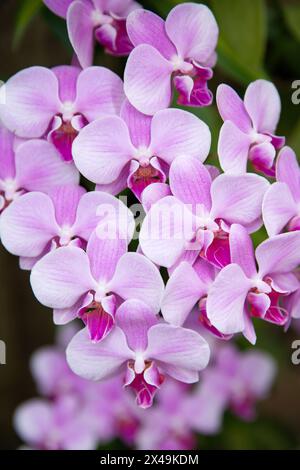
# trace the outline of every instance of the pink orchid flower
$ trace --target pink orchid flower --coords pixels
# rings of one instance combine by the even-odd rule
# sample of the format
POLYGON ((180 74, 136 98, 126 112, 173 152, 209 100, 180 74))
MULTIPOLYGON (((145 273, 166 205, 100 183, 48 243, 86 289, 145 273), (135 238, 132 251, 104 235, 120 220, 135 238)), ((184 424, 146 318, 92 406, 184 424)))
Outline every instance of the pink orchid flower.
POLYGON ((96 449, 97 443, 97 436, 93 428, 89 422, 89 415, 82 403, 72 396, 62 396, 56 402, 51 402, 44 399, 34 399, 26 402, 17 409, 14 418, 14 426, 17 432, 24 442, 28 444, 31 449, 36 450, 91 450, 96 449))
MULTIPOLYGON (((297 320, 300 319, 300 287, 299 289, 283 299, 283 303, 284 307, 287 311, 289 314, 289 319, 286 325, 285 330, 287 330, 290 326, 293 320, 297 320)), ((294 325, 295 327, 295 322, 294 325)))
POLYGON ((208 345, 202 337, 195 331, 160 323, 152 309, 142 302, 137 300, 128 300, 121 305, 116 314, 117 325, 109 336, 99 343, 93 344, 90 340, 87 329, 82 330, 73 339, 67 349, 67 360, 72 370, 79 375, 90 380, 102 380, 106 377, 117 372, 121 367, 125 374, 125 384, 135 391, 138 405, 144 408, 151 406, 155 394, 162 384, 165 375, 169 375, 179 381, 186 383, 193 383, 199 381, 199 372, 207 366, 210 354, 208 345))
POLYGON ((211 68, 216 62, 215 50, 218 38, 218 26, 212 13, 206 6, 193 3, 186 3, 173 8, 165 21, 155 14, 146 10, 137 10, 130 14, 127 20, 127 29, 129 37, 136 48, 130 54, 126 67, 124 78, 126 95, 130 102, 141 112, 148 115, 152 115, 170 105, 172 98, 172 78, 175 87, 179 94, 178 104, 192 106, 207 106, 211 104, 213 97, 207 86, 207 81, 212 78, 213 73, 211 68))
POLYGON ((131 298, 141 299, 149 305, 155 313, 159 312, 164 288, 163 281, 157 268, 143 255, 135 253, 127 253, 127 240, 117 234, 100 238, 96 230, 91 236, 87 245, 87 252, 75 246, 62 247, 50 253, 40 260, 34 267, 31 274, 31 284, 35 295, 42 304, 54 309, 54 320, 56 324, 64 324, 79 316, 88 327, 90 338, 95 341, 99 341, 109 334, 115 324, 115 318, 116 310, 121 301, 131 298))
POLYGON ((75 167, 68 165, 62 162, 58 154, 51 144, 40 140, 23 142, 19 144, 13 134, 0 124, 0 213, 10 205, 12 201, 16 200, 19 196, 31 191, 47 191, 59 184, 77 184, 79 181, 79 175, 75 167))
POLYGON ((164 318, 167 322, 176 326, 181 326, 185 324, 190 314, 197 317, 200 326, 205 328, 218 338, 228 340, 233 335, 224 335, 213 326, 208 319, 206 309, 206 303, 207 297, 210 287, 213 283, 219 270, 211 263, 199 257, 192 266, 186 261, 181 262, 172 273, 167 283, 162 302, 161 309, 164 318))
POLYGON ((209 291, 206 305, 208 318, 213 326, 226 335, 242 332, 253 345, 257 339, 250 317, 257 317, 278 325, 285 325, 289 317, 288 312, 281 306, 283 298, 299 289, 299 281, 294 271, 300 263, 300 232, 292 232, 275 236, 261 243, 256 250, 254 255, 253 244, 251 239, 244 228, 239 225, 233 225, 229 236, 231 257, 231 263, 221 270, 209 291), (255 257, 258 265, 258 271, 256 268, 255 257))
POLYGON ((90 180, 98 184, 98 189, 107 191, 117 194, 128 186, 140 200, 143 191, 149 184, 166 181, 169 166, 176 157, 184 155, 194 157, 204 162, 209 152, 211 140, 210 132, 206 124, 190 113, 177 109, 162 110, 155 114, 153 118, 140 113, 126 100, 121 109, 121 117, 113 116, 101 118, 88 125, 74 141, 73 154, 76 165, 83 175, 90 180))
POLYGON ((257 230, 260 224, 261 207, 264 194, 269 185, 265 178, 254 174, 236 175, 221 174, 212 181, 209 171, 201 162, 193 158, 179 157, 172 163, 169 174, 170 186, 173 196, 165 197, 154 204, 146 216, 141 229, 140 242, 143 253, 158 265, 170 268, 187 257, 193 263, 200 254, 218 267, 226 265, 230 261, 229 254, 228 235, 231 224, 236 223, 244 225, 250 232, 257 230))
POLYGON ((74 376, 90 384, 92 389, 92 399, 90 394, 87 398, 88 404, 94 417, 90 419, 95 422, 95 428, 98 434, 100 442, 108 442, 116 438, 120 439, 128 446, 133 446, 138 432, 142 424, 144 417, 140 408, 138 408, 132 399, 132 395, 130 390, 124 390, 124 381, 121 374, 97 383, 83 379, 72 372, 74 376), (109 401, 110 406, 107 406, 109 401))
POLYGON ((196 448, 196 439, 190 425, 190 416, 187 412, 189 407, 191 388, 187 385, 172 379, 167 378, 157 397, 156 406, 148 410, 143 418, 142 425, 136 437, 137 448, 144 450, 190 450, 196 448))
POLYGON ((32 67, 21 71, 11 78, 1 89, 4 104, 0 107, 0 116, 5 126, 21 138, 38 138, 45 137, 54 144, 65 161, 72 161, 72 143, 82 128, 88 123, 98 118, 104 114, 112 115, 119 114, 124 97, 122 80, 115 74, 104 67, 91 67, 84 70, 70 66, 61 66, 51 70, 43 67, 32 67))
POLYGON ((31 269, 38 260, 50 251, 58 247, 71 245, 85 248, 92 231, 103 224, 107 226, 114 221, 120 224, 119 229, 131 236, 134 224, 132 214, 122 202, 108 194, 96 191, 86 193, 85 189, 79 186, 59 186, 46 194, 39 192, 31 192, 19 198, 10 205, 2 215, 0 223, 0 230, 1 240, 5 248, 11 253, 21 257, 21 266, 25 269, 31 269))
POLYGON ((292 149, 288 147, 284 147, 280 152, 276 162, 276 178, 277 182, 271 185, 265 195, 263 203, 263 218, 265 226, 270 237, 278 234, 286 227, 288 231, 300 230, 300 174, 299 165, 295 154, 292 149))
POLYGON ((279 120, 281 108, 280 98, 277 90, 273 84, 265 80, 257 80, 249 85, 245 93, 244 102, 230 86, 223 84, 218 87, 217 94, 217 103, 220 114, 224 122, 220 132, 218 151, 221 166, 223 171, 238 174, 247 172, 247 163, 248 159, 252 162, 253 166, 258 170, 269 176, 274 176, 275 172, 274 165, 274 161, 276 154, 276 150, 281 148, 285 142, 285 138, 274 135, 279 120))
POLYGON ((223 394, 225 401, 225 407, 229 407, 233 412, 241 418, 247 421, 255 419, 256 414, 255 405, 258 400, 265 399, 274 381, 276 370, 275 361, 267 354, 258 350, 241 353, 233 345, 227 345, 218 350, 215 363, 209 370, 204 371, 203 378, 204 382, 208 380, 215 382, 215 387, 223 394))
POLYGON ((133 47, 126 30, 126 19, 129 13, 136 9, 141 7, 138 3, 132 0, 43 0, 50 10, 62 18, 66 18, 68 30, 69 38, 81 66, 84 68, 91 66, 93 62, 94 48, 95 40, 105 48, 106 52, 115 55, 128 55, 133 47))

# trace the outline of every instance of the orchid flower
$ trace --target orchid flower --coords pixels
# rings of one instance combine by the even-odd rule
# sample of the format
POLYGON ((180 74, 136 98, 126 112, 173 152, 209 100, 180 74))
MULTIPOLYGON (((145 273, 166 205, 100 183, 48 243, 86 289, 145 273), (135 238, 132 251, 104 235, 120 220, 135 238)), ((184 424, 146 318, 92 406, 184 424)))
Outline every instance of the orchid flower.
POLYGON ((115 55, 128 55, 133 48, 126 31, 126 19, 129 13, 138 8, 141 8, 139 4, 132 0, 43 0, 47 7, 53 12, 59 16, 66 19, 67 23, 69 38, 80 64, 84 68, 91 66, 93 62, 94 48, 95 41, 102 45, 108 53, 115 55))
POLYGON ((205 381, 215 379, 215 386, 223 394, 225 401, 225 407, 229 406, 234 413, 243 419, 248 421, 255 419, 255 407, 256 401, 264 399, 269 391, 274 380, 276 369, 274 360, 268 355, 258 350, 253 351, 239 352, 236 348, 231 345, 226 345, 218 350, 215 364, 208 370, 206 370, 203 379, 205 381))
POLYGON ((16 200, 19 196, 31 191, 47 191, 56 186, 62 184, 77 184, 79 181, 79 175, 74 166, 66 165, 60 158, 58 154, 51 144, 41 140, 29 141, 18 144, 17 140, 14 135, 0 124, 0 213, 10 205, 12 201, 16 200))
POLYGON ((13 254, 21 257, 21 266, 25 269, 31 269, 40 258, 50 251, 58 247, 71 245, 85 248, 88 240, 92 232, 103 224, 109 229, 109 224, 118 224, 118 230, 131 237, 134 226, 133 215, 121 201, 108 194, 96 191, 86 193, 85 189, 79 186, 70 185, 57 187, 46 194, 39 192, 31 192, 14 201, 3 213, 0 223, 0 232, 1 240, 6 249, 13 254))
POLYGON ((218 26, 212 13, 204 4, 186 3, 173 8, 165 21, 155 14, 146 10, 137 10, 131 13, 127 20, 127 29, 130 40, 136 46, 129 57, 124 74, 125 92, 130 102, 141 112, 148 115, 152 115, 170 105, 172 98, 172 79, 176 90, 179 94, 178 103, 182 105, 193 106, 207 106, 211 104, 213 97, 207 86, 207 81, 213 77, 212 68, 216 61, 215 50, 218 38, 218 26))
POLYGON ((164 318, 167 322, 176 326, 181 326, 185 324, 187 319, 190 314, 197 316, 200 325, 205 328, 218 338, 229 340, 232 335, 224 335, 213 326, 207 318, 206 305, 207 296, 210 288, 214 281, 219 270, 209 262, 199 257, 192 266, 186 261, 181 262, 172 273, 167 283, 162 302, 161 309, 164 318))
POLYGON ((229 236, 231 257, 231 263, 221 270, 209 290, 206 305, 208 319, 218 330, 225 334, 232 334, 242 332, 249 341, 254 344, 256 340, 255 332, 250 317, 257 317, 278 325, 285 325, 289 317, 288 313, 281 305, 283 298, 299 289, 299 280, 294 272, 300 263, 300 232, 294 232, 278 235, 266 240, 258 246, 254 255, 252 240, 241 225, 233 225, 229 236), (256 270, 255 257, 258 265, 256 270))
POLYGON ((79 316, 87 326, 90 337, 93 341, 99 341, 109 334, 115 324, 115 318, 116 310, 121 301, 132 298, 141 299, 149 305, 155 313, 159 312, 164 288, 163 281, 157 268, 145 256, 135 253, 127 253, 127 241, 124 237, 117 234, 106 236, 95 231, 89 239, 86 254, 82 249, 72 246, 62 247, 50 253, 40 260, 34 267, 31 274, 31 284, 35 295, 42 304, 54 309, 54 320, 56 324, 64 324, 79 316))
POLYGON ((43 67, 32 67, 21 71, 7 81, 5 85, 1 87, 1 92, 3 104, 0 108, 0 116, 5 126, 18 136, 24 138, 36 138, 47 137, 59 151, 64 161, 72 161, 72 154, 71 150, 73 141, 83 127, 88 123, 98 118, 104 114, 112 115, 119 114, 121 105, 124 98, 122 81, 116 74, 103 67, 91 67, 82 71, 78 67, 62 66, 51 70, 43 67))
POLYGON ((114 116, 101 118, 87 126, 74 141, 73 150, 74 161, 77 167, 86 178, 98 184, 98 189, 103 190, 117 194, 128 186, 139 199, 143 190, 151 183, 165 182, 171 162, 178 156, 186 155, 194 157, 204 161, 209 153, 211 139, 210 132, 206 124, 190 113, 177 109, 171 109, 160 111, 152 118, 141 114, 126 101, 122 106, 121 117, 114 116))
POLYGON ((276 155, 276 150, 280 149, 285 143, 285 138, 274 135, 279 120, 281 108, 280 98, 277 90, 273 84, 265 80, 257 80, 249 85, 245 93, 244 102, 230 86, 223 84, 218 87, 217 94, 217 103, 220 114, 224 122, 220 132, 218 151, 221 166, 224 171, 236 174, 246 173, 247 169, 247 162, 249 158, 255 169, 262 172, 268 176, 275 176, 274 160, 276 155))
POLYGON ((209 359, 209 348, 207 342, 195 331, 160 323, 152 309, 142 302, 137 300, 128 300, 121 305, 116 314, 116 326, 109 336, 97 344, 93 344, 90 340, 88 330, 84 329, 75 336, 67 348, 67 360, 72 370, 79 375, 89 380, 102 380, 122 369, 125 376, 125 385, 133 389, 137 396, 137 404, 144 408, 150 407, 156 392, 160 387, 166 374, 185 383, 193 383, 199 381, 199 372, 207 366, 209 359))
MULTIPOLYGON (((135 406, 130 393, 125 393, 122 389, 123 382, 119 375, 102 382, 96 383, 86 380, 73 373, 66 362, 65 348, 79 329, 72 324, 65 325, 59 329, 55 345, 41 348, 34 353, 30 362, 30 369, 36 385, 41 395, 53 401, 59 401, 62 397, 71 396, 83 406, 89 427, 95 431, 97 438, 97 442, 107 442, 117 437, 131 445, 140 425, 139 409, 135 406), (107 399, 111 399, 112 407, 107 407, 107 399)), ((74 412, 73 421, 74 427, 80 426, 74 412)), ((57 407, 53 406, 50 410, 53 416, 57 407)), ((31 402, 27 403, 27 409, 30 409, 31 402)), ((31 419, 35 420, 33 412, 31 419)), ((60 445, 64 445, 63 438, 60 445)))
POLYGON ((142 424, 136 438, 138 449, 147 450, 190 450, 195 448, 196 444, 195 436, 190 425, 190 414, 187 413, 190 402, 190 387, 185 384, 171 379, 166 379, 157 397, 156 405, 147 411, 143 417, 142 424))
POLYGON ((63 396, 53 403, 43 399, 34 399, 27 402, 17 408, 14 418, 14 427, 22 439, 34 450, 91 450, 96 448, 97 444, 97 436, 89 422, 89 415, 79 402, 72 396, 63 396))
POLYGON ((292 149, 288 147, 284 147, 280 152, 276 162, 276 178, 277 182, 271 185, 265 195, 263 203, 263 218, 265 226, 270 237, 279 234, 286 226, 288 231, 300 230, 300 171, 296 156, 292 149))
POLYGON ((31 358, 30 364, 31 372, 40 394, 51 399, 56 398, 65 394, 73 394, 79 390, 81 391, 83 387, 79 387, 80 384, 87 383, 71 372, 65 359, 65 352, 54 346, 49 346, 36 351, 31 358))
POLYGON ((261 207, 264 194, 269 184, 265 178, 253 174, 237 175, 219 175, 212 181, 209 171, 201 162, 193 158, 179 157, 172 163, 169 176, 170 186, 173 196, 165 197, 154 204, 146 216, 140 234, 140 242, 143 253, 158 265, 170 268, 187 257, 193 262, 200 254, 218 267, 226 265, 229 261, 228 235, 231 224, 236 223, 242 224, 250 231, 256 231, 260 224, 261 207))

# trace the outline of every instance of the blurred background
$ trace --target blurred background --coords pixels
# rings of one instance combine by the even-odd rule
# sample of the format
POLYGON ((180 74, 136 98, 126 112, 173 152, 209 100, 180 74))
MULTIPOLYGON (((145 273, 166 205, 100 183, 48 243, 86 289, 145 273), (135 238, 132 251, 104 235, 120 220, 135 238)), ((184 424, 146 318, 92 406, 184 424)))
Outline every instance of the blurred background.
MULTIPOLYGON (((282 99, 282 114, 278 134, 287 136, 287 142, 300 155, 300 106, 292 103, 292 82, 300 79, 300 0, 211 0, 197 3, 205 3, 212 8, 220 27, 220 39, 218 49, 218 63, 211 87, 214 92, 219 83, 226 82, 242 93, 250 82, 258 78, 267 78, 273 81, 278 88, 282 99)), ((30 374, 28 363, 31 353, 39 347, 54 342, 54 329, 50 311, 40 306, 31 293, 28 273, 19 270, 17 260, 0 247, 0 338, 7 344, 7 364, 0 367, 0 449, 14 449, 21 444, 13 429, 12 418, 15 407, 25 400, 37 395, 30 374)), ((230 415, 226 415, 222 433, 215 437, 200 437, 200 449, 287 449, 300 447, 300 367, 291 363, 291 343, 300 337, 300 325, 292 325, 287 334, 277 328, 259 321, 256 325, 258 336, 258 347, 272 354, 279 366, 279 373, 270 398, 259 406, 259 418, 254 423, 244 423, 230 415)), ((67 37, 65 22, 56 17, 44 7, 41 0, 0 0, 0 79, 4 81, 21 69, 34 65, 41 65, 49 67, 71 63, 72 51, 67 37)), ((216 142, 221 123, 215 106, 195 112, 211 127, 213 135, 211 161, 216 161, 216 142)), ((174 0, 146 0, 141 2, 145 8, 152 9, 164 17, 174 5, 182 2, 174 0)), ((104 55, 99 48, 95 64, 108 66, 121 75, 126 61, 104 55)), ((250 347, 242 340, 238 342, 242 349, 250 347)), ((259 244, 263 235, 259 234, 254 241, 259 244)))

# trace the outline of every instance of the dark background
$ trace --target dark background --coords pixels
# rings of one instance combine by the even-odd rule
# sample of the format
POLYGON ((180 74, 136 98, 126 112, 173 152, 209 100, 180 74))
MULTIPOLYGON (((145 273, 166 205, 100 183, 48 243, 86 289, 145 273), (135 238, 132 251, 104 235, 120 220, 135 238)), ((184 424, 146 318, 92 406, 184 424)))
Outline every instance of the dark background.
MULTIPOLYGON (((283 111, 280 126, 280 133, 287 135, 288 143, 293 146, 300 157, 300 107, 291 103, 291 83, 300 77, 300 0, 271 1, 257 0, 214 0, 205 2, 213 8, 220 26, 219 60, 212 88, 215 89, 218 83, 225 81, 242 92, 252 80, 262 77, 270 78, 279 89, 283 103, 283 111)), ((7 365, 0 367, 0 449, 15 449, 20 443, 12 428, 12 415, 17 405, 36 394, 29 370, 28 361, 33 351, 43 345, 53 342, 54 334, 51 312, 40 306, 31 293, 28 273, 19 270, 17 260, 0 247, 0 338, 7 344, 7 365)), ((199 446, 203 448, 268 448, 300 448, 300 366, 291 365, 291 342, 300 336, 293 326, 286 335, 282 330, 260 322, 257 326, 259 336, 258 347, 272 354, 279 364, 279 374, 270 398, 259 406, 259 419, 254 423, 246 424, 228 414, 225 418, 223 432, 217 437, 199 438, 199 446)), ((55 17, 42 6, 40 0, 0 0, 0 79, 5 80, 21 69, 33 65, 53 66, 70 63, 72 53, 67 38, 64 22, 55 17)), ((221 124, 215 107, 195 112, 211 126, 214 139, 211 160, 216 160, 216 137, 221 124)), ((180 0, 151 0, 142 2, 145 7, 152 8, 163 16, 180 0)), ((99 49, 95 63, 108 66, 121 74, 125 61, 105 56, 99 49)), ((260 242, 263 235, 258 234, 255 239, 256 243, 260 242)), ((249 347, 244 341, 239 341, 242 348, 249 347)))

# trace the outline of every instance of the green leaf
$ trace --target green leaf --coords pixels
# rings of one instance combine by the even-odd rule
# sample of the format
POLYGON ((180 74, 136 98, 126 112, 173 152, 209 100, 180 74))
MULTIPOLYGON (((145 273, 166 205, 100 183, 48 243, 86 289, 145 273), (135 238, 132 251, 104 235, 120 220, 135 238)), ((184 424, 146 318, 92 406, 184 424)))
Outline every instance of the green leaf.
POLYGON ((43 6, 42 0, 23 0, 19 3, 21 4, 19 8, 16 20, 14 35, 13 42, 13 47, 17 48, 22 39, 33 18, 34 18, 43 6))
POLYGON ((267 30, 267 23, 266 8, 264 0, 211 0, 212 8, 220 28, 220 36, 218 48, 219 56, 219 65, 229 74, 234 78, 245 83, 260 77, 266 77, 263 67, 263 62, 266 48, 267 30))
POLYGON ((284 15, 286 23, 290 30, 290 31, 295 38, 299 41, 300 41, 300 3, 292 0, 281 0, 280 2, 284 15))
POLYGON ((287 143, 291 146, 296 153, 299 161, 300 157, 300 119, 297 124, 295 126, 291 134, 288 139, 287 143))

